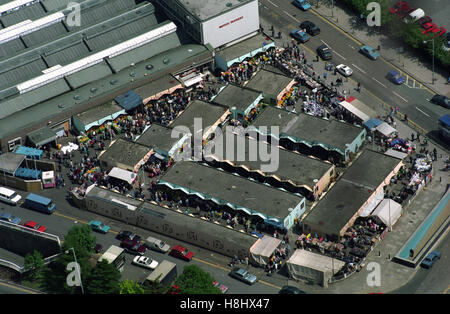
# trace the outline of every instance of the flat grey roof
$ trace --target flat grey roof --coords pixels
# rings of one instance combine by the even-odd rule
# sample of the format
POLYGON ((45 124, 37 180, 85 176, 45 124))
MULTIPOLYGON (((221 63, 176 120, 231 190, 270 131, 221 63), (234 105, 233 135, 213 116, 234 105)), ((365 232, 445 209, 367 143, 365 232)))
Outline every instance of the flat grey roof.
POLYGON ((380 184, 393 170, 397 166, 402 162, 400 159, 387 155, 383 153, 374 151, 369 149, 365 149, 346 171, 341 179, 347 180, 373 189, 377 188, 380 184))
POLYGON ((212 102, 218 104, 225 106, 229 108, 235 107, 239 110, 244 111, 252 104, 257 100, 257 98, 261 96, 261 92, 256 91, 243 87, 231 84, 228 84, 213 100, 212 102))
POLYGON ((187 10, 201 21, 204 21, 218 15, 234 9, 240 6, 257 0, 200 0, 176 0, 184 6, 187 10))
POLYGON ((293 80, 293 79, 284 75, 281 75, 277 73, 262 69, 257 72, 250 80, 245 86, 261 92, 264 94, 268 94, 277 95, 281 93, 293 80))
POLYGON ((12 175, 26 158, 26 156, 21 154, 17 154, 10 152, 5 152, 7 153, 0 154, 0 170, 8 173, 12 175))
POLYGON ((290 136, 310 142, 317 142, 346 151, 346 144, 352 143, 365 129, 353 125, 335 120, 328 120, 313 116, 301 113, 294 113, 281 109, 269 106, 260 113, 252 124, 255 128, 267 127, 270 132, 270 126, 279 126, 280 135, 285 135, 290 136))
POLYGON ((229 46, 220 50, 216 50, 216 54, 222 57, 226 62, 233 60, 257 49, 262 48, 263 44, 270 44, 274 42, 269 38, 259 33, 254 36, 231 46, 229 46))
POLYGON ((85 125, 87 125, 91 123, 99 120, 105 117, 116 113, 123 110, 123 108, 117 104, 114 100, 111 100, 110 102, 97 106, 94 107, 76 115, 75 117, 82 123, 85 125))
POLYGON ((141 98, 145 100, 146 98, 151 97, 162 92, 167 91, 172 88, 178 85, 182 88, 181 86, 181 82, 179 82, 176 78, 171 75, 166 75, 152 82, 141 87, 135 89, 135 91, 141 98))
MULTIPOLYGON (((141 204, 143 202, 115 192, 107 189, 94 186, 89 191, 86 196, 87 197, 92 197, 107 200, 116 204, 122 204, 119 202, 123 202, 136 207, 135 211, 141 204)), ((126 204, 122 206, 126 207, 126 204)))
POLYGON ((294 208, 305 199, 304 198, 284 191, 251 181, 245 178, 238 176, 207 166, 195 162, 187 161, 176 162, 161 178, 159 182, 166 182, 178 188, 183 188, 199 193, 249 209, 266 215, 284 220, 290 213, 289 208, 294 208))
POLYGON ((222 136, 212 140, 212 144, 223 143, 223 154, 212 151, 211 157, 218 161, 225 161, 230 162, 235 166, 242 166, 252 171, 258 171, 268 176, 276 176, 283 182, 288 181, 297 186, 306 185, 312 189, 316 184, 315 180, 320 180, 334 165, 280 148, 240 135, 233 133, 227 129, 222 136), (274 171, 270 172, 261 170, 262 165, 269 166, 271 163, 274 167, 274 171), (260 151, 272 159, 262 161, 260 151), (234 152, 233 156, 227 156, 225 152, 234 152), (227 144, 234 146, 232 150, 227 148, 227 144), (229 135, 232 140, 226 140, 229 135), (238 153, 241 149, 244 153, 238 153))
POLYGON ((106 150, 100 157, 99 155, 99 160, 108 162, 109 163, 119 163, 133 168, 152 150, 148 147, 134 142, 129 141, 119 138, 110 146, 106 150))
POLYGON ((147 146, 151 148, 157 148, 167 152, 169 152, 172 147, 178 142, 179 138, 172 138, 171 136, 172 132, 172 128, 167 127, 153 123, 136 141, 136 143, 147 146))
POLYGON ((221 106, 209 103, 199 100, 195 100, 189 104, 184 111, 175 118, 170 125, 171 128, 179 127, 183 126, 187 127, 191 130, 191 134, 194 135, 194 118, 201 118, 202 130, 203 130, 207 127, 211 126, 217 122, 227 111, 226 107, 221 106))

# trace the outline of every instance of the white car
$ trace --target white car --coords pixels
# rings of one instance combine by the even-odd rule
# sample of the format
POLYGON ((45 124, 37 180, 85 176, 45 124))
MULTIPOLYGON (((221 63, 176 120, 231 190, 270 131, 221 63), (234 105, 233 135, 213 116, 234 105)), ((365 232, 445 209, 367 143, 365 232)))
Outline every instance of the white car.
POLYGON ((350 76, 353 72, 353 70, 349 67, 343 64, 338 64, 340 65, 336 66, 336 70, 344 76, 346 77, 350 76))
POLYGON ((152 269, 152 270, 156 268, 157 267, 159 263, 156 261, 151 259, 151 258, 144 256, 136 256, 133 260, 133 264, 144 267, 145 268, 152 269))

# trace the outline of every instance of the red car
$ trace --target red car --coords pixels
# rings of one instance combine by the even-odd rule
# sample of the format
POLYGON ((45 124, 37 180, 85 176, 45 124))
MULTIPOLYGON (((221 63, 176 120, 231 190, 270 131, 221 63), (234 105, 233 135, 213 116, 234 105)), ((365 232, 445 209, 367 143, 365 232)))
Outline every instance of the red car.
POLYGON ((27 221, 22 225, 25 227, 42 232, 44 232, 46 229, 46 227, 39 224, 33 221, 27 221))
POLYGON ((194 255, 194 253, 183 247, 179 245, 175 245, 171 250, 169 254, 170 255, 181 259, 187 261, 191 261, 194 255))
POLYGON ((145 245, 142 245, 139 241, 132 239, 134 240, 128 239, 126 239, 122 241, 120 245, 121 247, 126 249, 129 253, 134 254, 144 255, 147 249, 145 245))

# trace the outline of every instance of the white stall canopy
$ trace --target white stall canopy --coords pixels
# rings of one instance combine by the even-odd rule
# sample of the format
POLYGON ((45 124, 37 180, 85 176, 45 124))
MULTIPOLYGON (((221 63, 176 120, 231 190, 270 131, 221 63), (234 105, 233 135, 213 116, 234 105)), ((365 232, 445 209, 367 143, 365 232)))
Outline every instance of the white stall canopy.
POLYGON ((133 185, 134 182, 136 178, 136 174, 133 172, 128 171, 117 167, 115 167, 109 172, 108 176, 124 181, 131 185, 133 185))
POLYGON ((279 246, 281 242, 279 239, 272 237, 264 235, 263 237, 259 239, 254 243, 250 249, 250 254, 253 262, 259 265, 263 266, 267 264, 270 258, 274 252, 279 246))
POLYGON ((387 154, 386 155, 400 159, 402 159, 402 160, 408 156, 408 154, 395 150, 391 148, 390 148, 383 154, 387 154))
POLYGON ((402 206, 398 203, 394 201, 391 199, 384 199, 377 207, 373 212, 372 215, 378 217, 388 228, 392 227, 395 223, 401 216, 402 212, 402 206))
POLYGON ((361 217, 369 217, 372 212, 380 203, 384 198, 384 192, 382 188, 368 203, 363 209, 359 215, 361 217))
POLYGON ((383 135, 387 137, 389 137, 393 135, 397 130, 388 124, 389 123, 384 122, 383 123, 379 125, 376 127, 376 131, 377 131, 383 135))

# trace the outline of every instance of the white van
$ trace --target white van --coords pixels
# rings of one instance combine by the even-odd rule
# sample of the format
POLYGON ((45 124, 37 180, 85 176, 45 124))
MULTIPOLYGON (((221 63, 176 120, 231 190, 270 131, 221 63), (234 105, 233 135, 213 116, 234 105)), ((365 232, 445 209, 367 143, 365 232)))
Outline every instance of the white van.
POLYGON ((149 249, 163 253, 167 253, 169 251, 170 247, 169 245, 162 241, 158 239, 152 237, 148 237, 145 242, 145 244, 149 249))
POLYGON ((21 196, 19 195, 14 191, 10 189, 4 187, 0 187, 0 201, 2 201, 11 205, 17 205, 21 199, 21 196))

